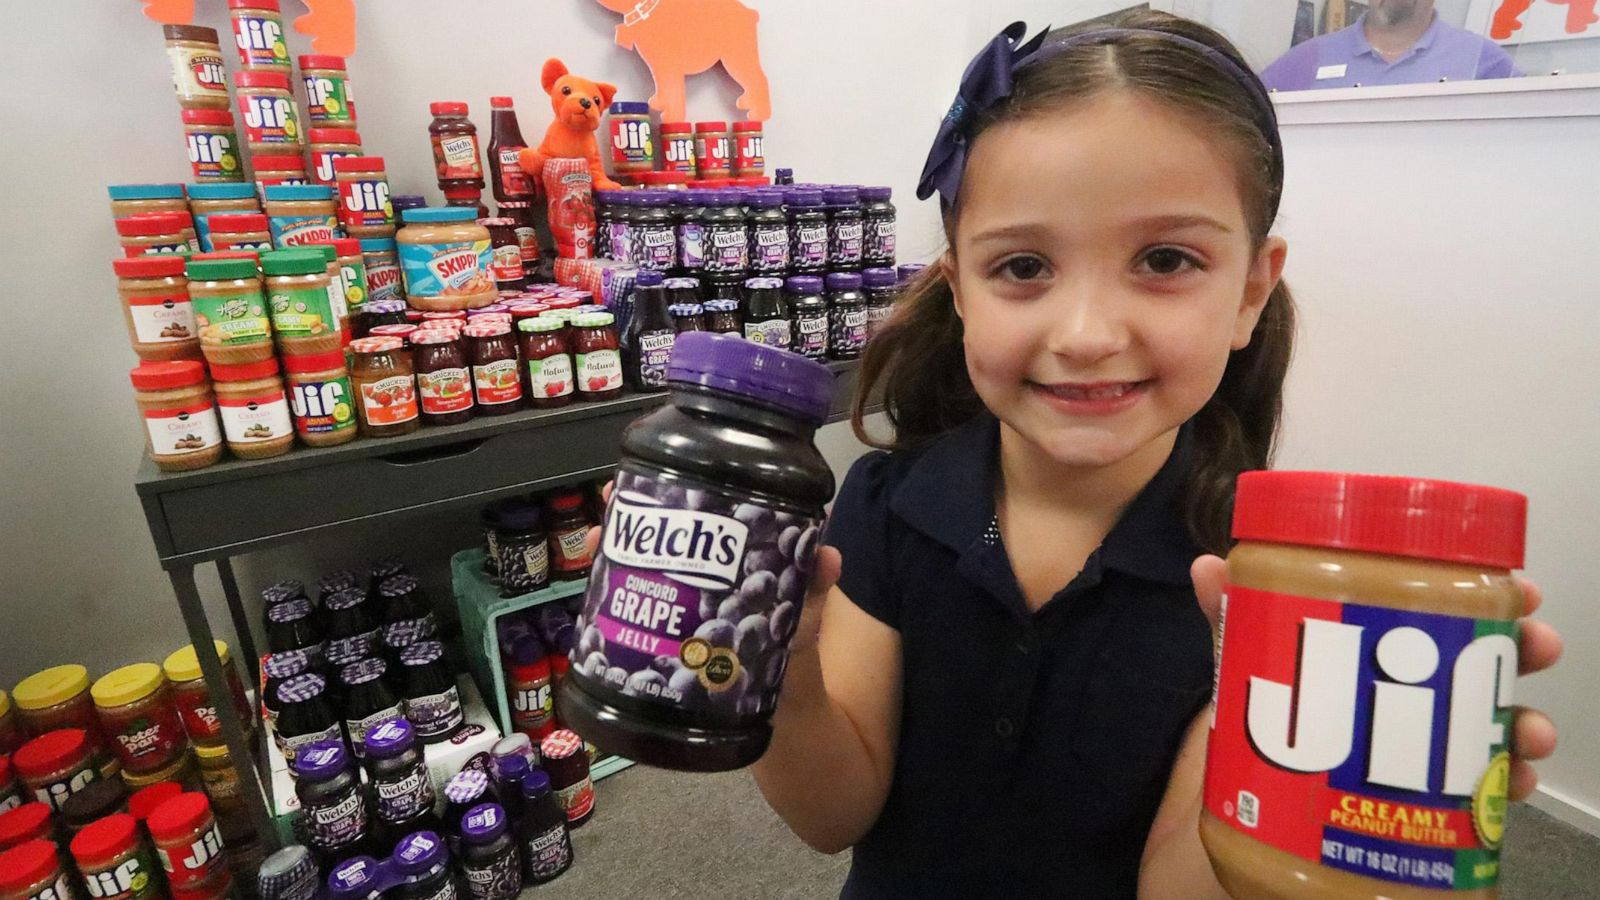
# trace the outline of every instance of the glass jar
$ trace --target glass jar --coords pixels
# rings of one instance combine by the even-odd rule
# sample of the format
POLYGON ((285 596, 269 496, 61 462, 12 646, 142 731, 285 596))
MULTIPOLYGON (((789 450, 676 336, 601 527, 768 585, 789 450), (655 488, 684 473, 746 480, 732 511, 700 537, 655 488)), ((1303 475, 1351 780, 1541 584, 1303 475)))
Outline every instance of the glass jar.
POLYGON ((383 603, 383 632, 386 649, 391 650, 390 658, 398 664, 400 652, 418 642, 434 638, 438 632, 438 625, 428 600, 421 590, 417 579, 410 575, 397 575, 380 582, 379 593, 383 603))
POLYGON ((669 305, 668 312, 672 319, 674 332, 680 335, 687 332, 707 330, 703 304, 697 303, 674 303, 669 305))
POLYGON ((541 261, 541 255, 532 203, 507 201, 499 204, 499 214, 515 221, 514 231, 517 237, 523 266, 525 280, 530 281, 536 277, 541 261))
POLYGON ((521 242, 517 233, 518 220, 506 217, 491 217, 478 220, 478 224, 488 229, 491 241, 491 254, 490 269, 498 292, 502 295, 519 293, 524 289, 525 281, 521 242))
MULTIPOLYGON (((210 690, 206 684, 193 645, 188 645, 167 656, 162 666, 168 680, 171 684, 174 702, 189 740, 197 746, 221 744, 223 740, 219 716, 210 690)), ((226 679, 226 693, 231 699, 247 734, 253 731, 256 717, 246 698, 237 669, 233 666, 228 645, 219 639, 213 643, 226 679)))
POLYGON ((593 401, 609 400, 621 395, 623 388, 623 370, 614 315, 608 312, 593 312, 577 315, 571 320, 573 357, 575 385, 582 399, 593 401))
POLYGON ((219 461, 222 454, 222 437, 211 387, 202 364, 194 359, 144 363, 130 372, 136 403, 141 411, 146 431, 146 450, 153 463, 163 471, 188 471, 209 466, 219 461))
POLYGON ((356 114, 350 89, 345 59, 338 56, 319 54, 306 54, 298 57, 307 100, 307 114, 312 128, 333 127, 355 128, 356 114))
POLYGON ((459 207, 411 209, 404 214, 404 225, 396 235, 406 295, 411 306, 425 310, 457 310, 484 306, 497 301, 498 295, 490 269, 492 245, 488 229, 478 224, 473 210, 459 207))
POLYGON ((396 242, 391 238, 362 238, 360 244, 365 265, 367 294, 367 303, 385 301, 404 301, 403 283, 400 270, 396 242))
POLYGON ((273 357, 272 331, 254 254, 225 256, 202 254, 189 259, 186 272, 203 354, 211 364, 235 365, 262 361, 273 357))
POLYGON ((783 280, 774 277, 751 278, 744 283, 746 298, 744 320, 744 337, 752 342, 787 350, 793 348, 793 330, 789 311, 783 295, 783 280))
POLYGON ((662 148, 662 171, 681 173, 692 176, 697 172, 693 126, 687 122, 662 122, 659 129, 662 148))
POLYGON ((217 31, 211 28, 182 24, 169 24, 162 26, 172 72, 174 88, 180 105, 183 109, 228 109, 228 98, 224 64, 217 31))
POLYGON ((117 900, 155 900, 164 896, 159 868, 150 847, 131 815, 119 813, 97 821, 78 833, 71 841, 70 850, 85 883, 95 885, 100 897, 117 900))
POLYGON ((225 108, 185 109, 181 113, 190 164, 195 181, 201 183, 224 183, 244 181, 245 175, 240 155, 240 146, 232 113, 225 108))
POLYGON ((281 249, 304 245, 324 243, 334 238, 344 236, 336 217, 337 209, 332 189, 322 185, 275 185, 264 189, 265 207, 271 236, 275 246, 281 249))
POLYGON ((512 598, 549 587, 551 576, 549 538, 540 508, 537 504, 523 500, 508 500, 494 507, 493 529, 489 536, 496 558, 495 572, 499 581, 501 597, 512 598))
POLYGON ((138 663, 114 670, 98 679, 90 689, 103 730, 127 772, 142 774, 170 766, 185 751, 187 744, 181 721, 173 704, 171 688, 161 668, 153 663, 138 663))
POLYGON ((593 786, 583 739, 571 730, 561 729, 544 738, 540 746, 541 766, 548 775, 551 788, 560 807, 565 812, 570 829, 580 827, 592 817, 595 807, 593 786))
POLYGON ((695 123, 695 153, 698 177, 702 179, 729 178, 732 174, 731 153, 727 121, 706 121, 695 123))
POLYGON ((200 358, 200 348, 197 326, 184 272, 185 261, 180 255, 114 259, 113 268, 118 278, 118 293, 122 300, 130 343, 134 351, 142 360, 155 361, 200 358))
MULTIPOLYGON (((278 690, 288 679, 309 672, 311 667, 311 656, 304 650, 272 651, 262 662, 263 686, 261 692, 261 699, 270 733, 277 734, 276 723, 281 705, 278 698, 278 690)), ((275 607, 268 607, 268 627, 271 628, 271 610, 275 607)))
POLYGON ((869 267, 891 267, 895 265, 897 249, 897 230, 896 209, 891 202, 892 188, 875 186, 861 188, 860 193, 863 216, 863 232, 862 265, 869 267))
POLYGON ((321 675, 306 674, 292 677, 284 681, 278 689, 279 709, 276 736, 286 761, 293 769, 301 753, 318 743, 334 743, 343 748, 345 744, 341 723, 334 713, 326 689, 326 681, 321 675))
POLYGON ((851 187, 829 188, 822 194, 827 207, 828 229, 828 268, 835 271, 857 271, 862 265, 864 230, 858 189, 851 187))
POLYGON ((388 664, 381 658, 368 658, 346 665, 340 670, 339 677, 345 689, 343 712, 344 723, 356 757, 365 758, 367 736, 375 729, 386 723, 403 720, 405 716, 404 701, 395 691, 388 675, 388 664))
POLYGON ((35 800, 49 805, 52 810, 59 811, 66 800, 99 777, 93 748, 85 731, 75 728, 64 728, 48 732, 25 743, 12 757, 19 778, 35 800))
POLYGON ((265 252, 274 249, 267 216, 259 213, 239 214, 214 214, 205 218, 209 249, 217 251, 242 251, 265 252))
POLYGON ((228 449, 240 459, 260 459, 280 455, 291 449, 294 439, 294 430, 276 359, 234 366, 212 365, 213 387, 228 449))
POLYGON ((245 126, 245 141, 251 156, 277 154, 298 156, 302 153, 305 138, 296 102, 286 73, 267 71, 238 71, 233 76, 236 96, 242 122, 245 126))
POLYGON ((829 326, 829 309, 823 297, 823 278, 804 274, 789 277, 785 282, 786 302, 794 323, 793 350, 801 355, 814 360, 825 361, 828 357, 830 331, 829 326))
POLYGON ((116 220, 115 226, 125 257, 132 258, 147 255, 184 253, 198 250, 198 240, 191 244, 192 221, 188 213, 162 212, 135 215, 116 220))
POLYGON ((609 123, 611 171, 618 176, 627 176, 653 171, 655 162, 655 143, 653 139, 649 106, 644 102, 615 101, 609 106, 609 123))
MULTIPOLYGON (((455 734, 464 721, 457 684, 443 658, 443 646, 438 640, 422 640, 405 647, 400 656, 403 675, 407 719, 419 739, 425 743, 437 743, 447 740, 455 734)), ((369 753, 373 752, 369 740, 369 753)))
POLYGON ((743 338, 743 319, 738 301, 730 299, 711 299, 702 304, 706 317, 705 330, 712 333, 743 338))
POLYGON ((359 239, 392 238, 396 231, 396 216, 390 197, 385 158, 381 157, 344 156, 333 160, 333 173, 337 183, 339 199, 339 219, 345 231, 350 237, 359 239))
POLYGON ((463 334, 469 343, 468 356, 472 372, 472 384, 479 413, 486 415, 501 415, 515 411, 520 405, 523 395, 523 389, 519 371, 517 345, 508 321, 472 321, 464 327, 463 334))
POLYGON ((324 593, 322 603, 322 633, 324 640, 324 651, 330 670, 338 674, 347 666, 375 655, 379 648, 379 636, 375 614, 367 602, 367 591, 353 585, 324 593))
POLYGON ((522 319, 516 324, 520 334, 520 346, 525 376, 524 391, 529 406, 536 409, 546 409, 564 406, 572 402, 575 392, 573 363, 565 333, 566 325, 561 319, 549 316, 547 312, 536 317, 522 319))
POLYGON ((481 191, 485 186, 475 125, 468 119, 468 105, 463 102, 435 102, 429 105, 433 119, 429 127, 437 179, 441 189, 466 187, 481 191))
POLYGON ((765 175, 765 168, 763 124, 759 121, 738 121, 732 125, 732 172, 735 177, 760 177, 765 175))
POLYGON ((450 425, 464 423, 472 418, 474 407, 472 378, 464 349, 453 331, 432 329, 417 332, 412 338, 415 371, 422 421, 430 425, 450 425))
POLYGON ((290 63, 278 0, 229 0, 230 15, 241 68, 249 70, 264 70, 289 75, 290 63))
POLYGON ((341 346, 341 321, 330 301, 329 291, 332 284, 322 250, 312 247, 274 251, 262 255, 261 260, 278 348, 286 355, 310 355, 338 351, 341 346))
POLYGON ((587 544, 588 531, 596 524, 590 517, 582 494, 574 491, 553 494, 547 500, 551 569, 552 579, 559 581, 575 581, 588 577, 593 562, 587 544))
POLYGON ((322 447, 341 445, 357 435, 357 418, 353 407, 354 391, 346 366, 344 353, 336 350, 327 353, 284 357, 290 407, 296 433, 307 446, 322 447))
POLYGON ((420 425, 416 385, 411 355, 403 351, 401 338, 375 335, 351 342, 350 349, 354 356, 350 374, 353 386, 359 397, 357 416, 361 435, 373 437, 397 436, 415 431, 420 425))
POLYGON ((827 353, 832 360, 847 360, 859 358, 866 345, 868 337, 868 314, 865 295, 861 291, 862 275, 851 272, 831 272, 826 277, 827 299, 830 327, 827 353))

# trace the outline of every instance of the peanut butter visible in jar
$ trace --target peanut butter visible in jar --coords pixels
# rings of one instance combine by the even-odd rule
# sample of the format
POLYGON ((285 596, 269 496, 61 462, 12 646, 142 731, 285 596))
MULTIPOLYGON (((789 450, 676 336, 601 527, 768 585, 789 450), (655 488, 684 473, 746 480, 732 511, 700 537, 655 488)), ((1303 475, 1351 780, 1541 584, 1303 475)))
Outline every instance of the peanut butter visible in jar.
POLYGON ((341 346, 342 320, 330 299, 333 282, 329 274, 329 264, 321 245, 274 251, 262 255, 261 262, 266 281, 266 292, 275 335, 280 351, 287 355, 309 355, 338 350, 341 346))
POLYGON ((185 109, 228 109, 228 96, 223 59, 216 30, 200 26, 177 24, 163 25, 167 51, 172 70, 174 87, 181 107, 185 109))
POLYGON ((183 184, 174 183, 156 184, 128 184, 107 186, 114 220, 141 214, 163 212, 173 212, 184 213, 190 211, 183 184))
POLYGON ((146 431, 148 456, 162 471, 186 471, 210 466, 220 460, 223 449, 222 436, 211 388, 201 363, 193 359, 164 362, 147 362, 132 370, 130 377, 146 431))
POLYGON ((178 359, 198 359, 200 355, 198 331, 185 277, 185 258, 174 254, 119 259, 113 262, 132 348, 142 360, 159 361, 178 359))
POLYGON ((1494 898, 1507 802, 1519 618, 1525 601, 1511 570, 1522 567, 1527 498, 1509 491, 1440 481, 1332 473, 1254 472, 1240 476, 1233 533, 1242 542, 1230 553, 1200 834, 1222 886, 1235 898, 1420 899, 1441 897, 1494 898))
POLYGON ((185 271, 189 279, 189 289, 204 358, 211 364, 235 365, 270 359, 274 354, 271 325, 255 253, 231 251, 197 255, 191 258, 185 271))
POLYGON ((241 459, 260 459, 280 455, 291 449, 294 441, 294 431, 282 380, 279 376, 277 360, 270 359, 236 366, 213 365, 209 368, 228 450, 241 459))

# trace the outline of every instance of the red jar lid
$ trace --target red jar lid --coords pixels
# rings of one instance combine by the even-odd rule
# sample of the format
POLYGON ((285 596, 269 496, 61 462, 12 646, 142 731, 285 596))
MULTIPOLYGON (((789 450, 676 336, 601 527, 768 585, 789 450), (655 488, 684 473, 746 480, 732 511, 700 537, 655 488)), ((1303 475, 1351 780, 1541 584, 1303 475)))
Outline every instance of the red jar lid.
POLYGON ((400 338, 385 336, 371 336, 352 340, 350 347, 352 352, 368 354, 397 351, 404 345, 400 338))
POLYGON ((695 123, 694 128, 697 133, 720 132, 724 132, 728 130, 728 124, 724 121, 705 121, 695 123))
MULTIPOLYGON (((39 778, 56 771, 72 760, 85 756, 89 753, 88 735, 83 729, 65 728, 48 732, 23 744, 12 756, 12 761, 20 775, 26 778, 39 778)), ((197 361, 181 361, 198 369, 201 364, 197 361)), ((156 363, 147 365, 173 365, 176 363, 156 363)))
POLYGON ((360 240, 351 238, 332 238, 311 244, 310 246, 332 246, 337 257, 361 256, 360 240))
POLYGON ((508 96, 494 96, 490 98, 491 109, 509 109, 513 108, 513 98, 508 96))
POLYGON ((417 326, 410 324, 400 324, 387 324, 373 327, 369 333, 373 335, 406 338, 418 330, 417 326))
POLYGON ((513 317, 518 319, 535 317, 551 308, 548 304, 540 302, 519 302, 510 305, 509 309, 513 317))
POLYGON ((733 123, 732 128, 733 132, 758 132, 763 130, 763 123, 759 121, 740 121, 733 123))
POLYGON ((197 792, 186 792, 166 801, 147 818, 146 824, 153 838, 159 841, 166 840, 170 841, 184 837, 195 831, 208 820, 212 818, 210 803, 205 794, 197 792))
POLYGON ((118 234, 122 236, 149 236, 176 233, 188 226, 190 218, 187 214, 176 212, 159 212, 136 215, 116 220, 115 227, 118 234))
POLYGON ((286 171, 305 171, 305 162, 302 157, 295 155, 272 155, 268 154, 251 157, 256 172, 269 171, 279 172, 286 171))
MULTIPOLYGON (((130 371, 130 378, 133 385, 137 390, 149 391, 176 388, 205 383, 206 377, 202 364, 196 360, 177 360, 160 362, 146 362, 130 371)), ((21 750, 18 750, 18 764, 21 768, 21 750)))
POLYGON ((207 223, 212 233, 235 233, 262 232, 268 230, 268 219, 263 213, 240 213, 238 214, 213 214, 207 217, 207 223))
POLYGON ((60 864, 57 847, 51 841, 35 839, 22 844, 0 854, 0 892, 14 895, 58 872, 60 864))
POLYGON ((511 326, 503 320, 493 320, 491 321, 475 321, 468 324, 463 328, 463 334, 469 337, 482 338, 492 337, 511 333, 511 326))
POLYGON ((693 126, 687 122, 662 122, 659 127, 660 134, 679 134, 692 132, 693 126))
POLYGON ((333 159, 333 168, 336 174, 343 172, 381 172, 385 170, 386 164, 383 157, 368 156, 362 157, 347 156, 333 159))
POLYGON ((559 512, 567 512, 579 509, 584 505, 584 499, 581 494, 574 492, 567 492, 554 495, 550 498, 549 502, 552 509, 559 512))
POLYGON ((443 102, 434 102, 429 105, 430 113, 436 116, 441 115, 468 115, 468 106, 465 102, 445 101, 443 102))
POLYGON ((687 185, 690 180, 686 172, 657 171, 655 172, 644 172, 631 177, 642 185, 657 186, 687 185))
POLYGON ((358 145, 362 143, 359 133, 355 129, 341 128, 314 128, 308 130, 307 137, 310 144, 349 144, 358 145))
POLYGON ((214 251, 189 255, 190 262, 203 261, 247 259, 258 264, 260 255, 258 251, 240 250, 231 250, 227 251, 214 251))
POLYGON ((275 375, 279 369, 276 358, 269 358, 261 361, 234 365, 210 364, 211 379, 218 382, 229 382, 252 381, 275 375))
POLYGON ((1323 547, 1514 569, 1524 564, 1527 497, 1504 489, 1443 481, 1343 473, 1263 471, 1243 473, 1238 479, 1233 526, 1235 539, 1323 547))
POLYGON ((147 278, 185 275, 185 257, 179 254, 158 254, 138 257, 117 259, 113 261, 114 272, 118 277, 129 278, 147 278))
POLYGON ((132 794, 128 801, 128 813, 140 822, 147 819, 166 802, 184 793, 181 785, 174 782, 161 782, 149 786, 132 794))
POLYGON ((189 124, 225 126, 234 126, 234 120, 231 112, 224 109, 186 109, 181 112, 182 123, 189 124))
POLYGON ((430 328, 417 331, 411 338, 412 344, 443 344, 453 342, 457 336, 454 330, 447 328, 430 328))
POLYGON ((280 11, 278 0, 229 0, 228 5, 230 9, 263 9, 275 11, 280 11))
POLYGON ((303 54, 298 59, 301 71, 312 69, 329 69, 344 70, 346 66, 345 59, 339 56, 319 54, 303 54))
POLYGON ((49 805, 42 802, 30 802, 0 814, 0 846, 15 846, 30 840, 47 836, 50 832, 53 812, 49 805))
POLYGON ((544 738, 540 747, 541 755, 547 758, 562 759, 571 756, 583 750, 583 741, 576 733, 566 729, 559 729, 544 738))
POLYGON ((429 311, 423 313, 423 320, 428 321, 453 320, 466 320, 466 313, 463 311, 429 311))
POLYGON ((302 355, 284 355, 283 363, 286 372, 298 374, 326 371, 344 367, 346 362, 344 354, 340 351, 328 351, 330 352, 302 355))
POLYGON ((290 83, 287 75, 278 72, 255 70, 245 70, 234 73, 235 88, 244 88, 248 87, 281 89, 286 91, 290 89, 290 83))
POLYGON ((136 819, 125 813, 117 813, 95 821, 87 826, 72 839, 69 850, 82 867, 90 867, 112 861, 133 847, 139 840, 136 819))

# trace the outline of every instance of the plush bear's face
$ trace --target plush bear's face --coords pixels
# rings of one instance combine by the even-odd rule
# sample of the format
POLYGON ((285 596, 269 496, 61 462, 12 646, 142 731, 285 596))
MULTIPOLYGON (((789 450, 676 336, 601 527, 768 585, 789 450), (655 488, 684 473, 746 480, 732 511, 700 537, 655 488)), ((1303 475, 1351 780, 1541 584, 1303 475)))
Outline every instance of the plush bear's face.
POLYGON ((596 82, 570 74, 558 60, 550 60, 543 69, 542 85, 549 95, 557 121, 575 130, 595 131, 599 126, 601 115, 611 102, 616 90, 613 85, 596 82))

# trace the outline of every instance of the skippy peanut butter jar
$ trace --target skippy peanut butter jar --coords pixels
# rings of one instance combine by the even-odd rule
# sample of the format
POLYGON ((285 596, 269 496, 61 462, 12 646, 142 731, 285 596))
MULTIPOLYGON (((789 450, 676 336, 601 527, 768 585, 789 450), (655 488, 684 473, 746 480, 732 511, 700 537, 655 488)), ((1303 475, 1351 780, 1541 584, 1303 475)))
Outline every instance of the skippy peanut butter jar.
POLYGON ((1526 497, 1509 491, 1440 481, 1310 472, 1250 472, 1238 481, 1233 533, 1240 542, 1229 556, 1200 833, 1220 881, 1235 898, 1495 898, 1509 787, 1513 685, 1518 672, 1518 624, 1524 598, 1510 571, 1523 566, 1526 497))

